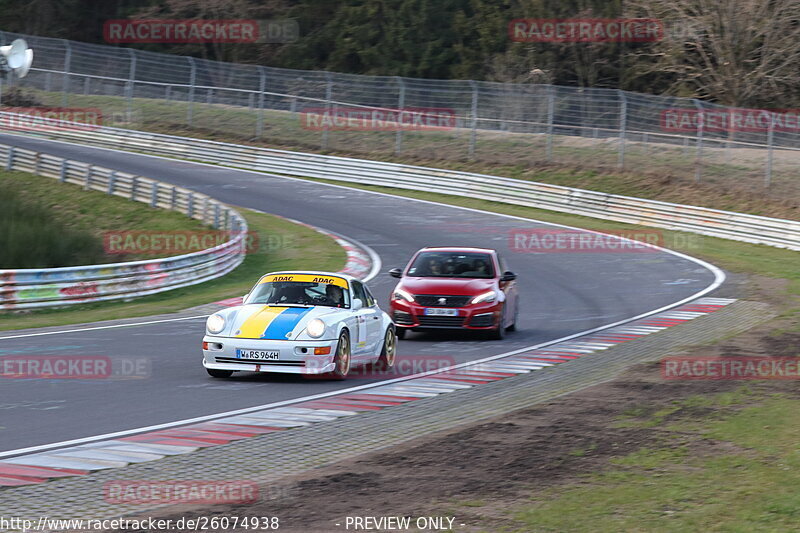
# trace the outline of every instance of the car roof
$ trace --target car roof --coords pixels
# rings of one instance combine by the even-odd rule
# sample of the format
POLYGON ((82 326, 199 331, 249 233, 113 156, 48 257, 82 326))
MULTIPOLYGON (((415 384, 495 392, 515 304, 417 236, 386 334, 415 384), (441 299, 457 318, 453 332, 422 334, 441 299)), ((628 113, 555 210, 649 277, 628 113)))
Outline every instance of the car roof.
POLYGON ((260 279, 270 275, 293 274, 300 274, 320 276, 327 276, 338 277, 350 281, 360 281, 359 279, 350 275, 345 274, 336 272, 319 271, 297 270, 291 270, 289 271, 280 271, 270 272, 262 275, 260 279))
POLYGON ((493 249, 484 248, 470 247, 425 247, 420 250, 420 252, 425 251, 439 251, 446 252, 485 253, 493 254, 497 251, 493 249))

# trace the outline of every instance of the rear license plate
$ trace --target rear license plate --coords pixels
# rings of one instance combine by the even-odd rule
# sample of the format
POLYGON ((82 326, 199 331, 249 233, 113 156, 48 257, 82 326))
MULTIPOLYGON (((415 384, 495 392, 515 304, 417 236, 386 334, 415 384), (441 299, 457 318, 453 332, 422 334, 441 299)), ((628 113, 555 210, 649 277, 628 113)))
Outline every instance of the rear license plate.
POLYGON ((458 316, 458 309, 446 308, 425 308, 424 314, 431 316, 458 316))
POLYGON ((237 357, 241 359, 262 360, 278 360, 280 351, 274 350, 265 350, 243 349, 237 349, 236 353, 237 357))

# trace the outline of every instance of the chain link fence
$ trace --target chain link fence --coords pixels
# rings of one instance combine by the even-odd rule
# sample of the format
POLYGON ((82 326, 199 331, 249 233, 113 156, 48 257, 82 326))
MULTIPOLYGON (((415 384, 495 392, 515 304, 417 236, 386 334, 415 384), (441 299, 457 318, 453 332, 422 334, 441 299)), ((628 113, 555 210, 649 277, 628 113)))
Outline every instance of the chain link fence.
POLYGON ((356 153, 375 158, 409 157, 421 160, 480 161, 504 166, 535 165, 547 162, 608 170, 646 171, 731 189, 740 188, 797 198, 800 191, 797 176, 800 165, 800 114, 787 110, 738 110, 692 99, 646 95, 610 89, 593 89, 534 84, 517 84, 464 80, 438 80, 356 75, 233 64, 132 49, 0 32, 0 45, 22 36, 34 50, 34 65, 27 77, 17 83, 36 92, 45 105, 63 107, 90 107, 102 109, 105 125, 177 133, 192 132, 295 148, 356 153), (400 110, 434 119, 435 126, 392 128, 374 120, 365 124, 360 118, 390 115, 400 110), (341 124, 316 120, 321 116, 341 118, 341 124))

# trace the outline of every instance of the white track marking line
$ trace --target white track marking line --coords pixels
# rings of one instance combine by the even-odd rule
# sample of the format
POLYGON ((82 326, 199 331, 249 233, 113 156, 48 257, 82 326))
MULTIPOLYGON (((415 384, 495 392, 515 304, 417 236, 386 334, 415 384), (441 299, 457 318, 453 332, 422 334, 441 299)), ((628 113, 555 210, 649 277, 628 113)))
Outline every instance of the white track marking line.
POLYGON ((77 332, 109 329, 126 327, 130 327, 170 322, 190 320, 194 319, 207 318, 209 315, 199 315, 195 316, 169 319, 152 320, 150 321, 125 324, 120 324, 82 328, 35 333, 15 335, 0 337, 0 340, 2 340, 39 336, 73 333, 77 332))

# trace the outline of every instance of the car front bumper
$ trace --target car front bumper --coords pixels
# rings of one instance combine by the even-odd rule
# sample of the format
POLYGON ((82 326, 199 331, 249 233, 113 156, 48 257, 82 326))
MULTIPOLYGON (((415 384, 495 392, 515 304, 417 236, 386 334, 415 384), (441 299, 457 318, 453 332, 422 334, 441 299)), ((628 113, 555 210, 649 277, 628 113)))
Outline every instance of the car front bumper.
POLYGON ((231 338, 206 335, 203 339, 203 366, 208 369, 257 372, 269 372, 299 374, 322 374, 332 371, 335 366, 334 362, 337 340, 291 341, 231 338), (279 352, 279 360, 250 360, 237 357, 237 349, 269 350, 279 352), (314 355, 314 348, 328 348, 330 353, 322 355, 314 355))
POLYGON ((425 315, 425 307, 413 302, 408 302, 394 299, 391 303, 391 317, 397 327, 417 330, 428 329, 455 329, 486 330, 496 328, 502 317, 503 302, 495 302, 480 304, 475 304, 456 308, 459 314, 453 317, 447 316, 425 315))

